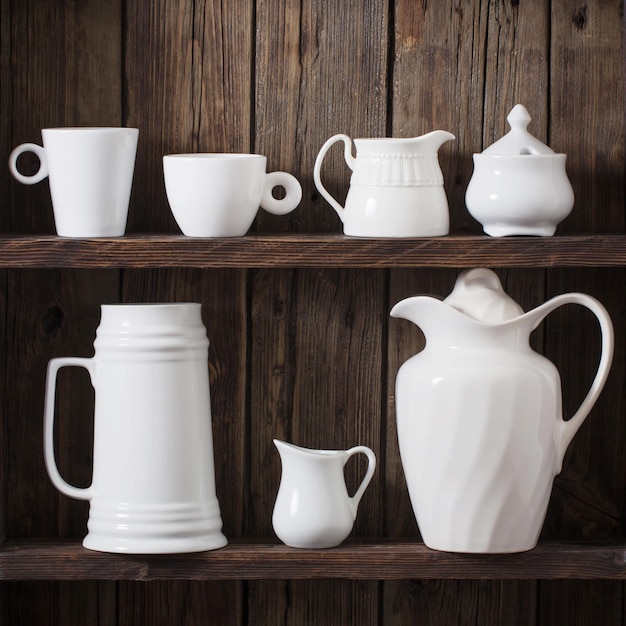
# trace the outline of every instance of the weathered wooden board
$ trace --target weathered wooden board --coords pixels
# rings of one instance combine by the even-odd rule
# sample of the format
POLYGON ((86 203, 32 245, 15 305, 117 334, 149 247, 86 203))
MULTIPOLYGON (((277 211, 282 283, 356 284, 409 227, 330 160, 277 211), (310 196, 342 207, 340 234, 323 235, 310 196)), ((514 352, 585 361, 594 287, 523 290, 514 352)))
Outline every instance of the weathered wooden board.
MULTIPOLYGON (((549 140, 554 149, 567 154, 567 167, 576 198, 574 209, 562 226, 569 232, 596 231, 624 232, 624 172, 623 16, 623 4, 619 2, 581 4, 573 1, 552 3, 551 16, 549 140)), ((625 439, 623 382, 624 378, 624 271, 604 272, 580 269, 566 272, 559 270, 548 273, 548 295, 570 291, 580 291, 592 294, 605 304, 614 321, 616 333, 616 348, 612 374, 604 394, 574 439, 566 456, 562 474, 556 479, 545 535, 566 537, 609 536, 621 534, 626 486, 623 443, 625 439)), ((593 318, 580 307, 567 307, 546 322, 545 339, 546 352, 559 366, 563 380, 564 410, 568 417, 575 411, 595 373, 599 349, 599 334, 593 318)), ((576 623, 575 615, 595 615, 594 620, 605 623, 620 623, 623 619, 623 586, 592 583, 585 585, 554 585, 541 583, 539 619, 552 617, 576 623)))
MULTIPOLYGON (((200 243, 174 239, 155 242, 162 250, 181 249, 179 268, 158 268, 144 240, 98 245, 19 241, 25 264, 0 273, 0 330, 4 338, 0 414, 0 538, 82 537, 88 506, 56 494, 45 473, 40 443, 45 365, 54 355, 90 355, 101 302, 200 301, 210 342, 210 365, 217 487, 226 534, 233 538, 271 536, 271 514, 281 470, 272 437, 314 447, 372 446, 380 460, 377 473, 361 504, 354 536, 418 536, 400 462, 395 429, 394 382, 398 366, 424 344, 419 330, 387 314, 397 300, 418 293, 448 294, 456 273, 446 261, 447 249, 461 255, 459 240, 425 244, 442 262, 435 270, 422 267, 418 241, 409 255, 419 270, 403 265, 406 251, 380 240, 371 244, 377 255, 404 266, 400 270, 377 267, 361 244, 338 240, 313 243, 306 235, 341 234, 341 221, 312 185, 313 164, 320 147, 330 135, 411 137, 442 127, 457 136, 439 150, 455 236, 482 232, 464 207, 464 194, 473 170, 471 156, 507 132, 507 112, 519 101, 531 111, 533 134, 568 156, 568 170, 576 195, 576 207, 557 233, 624 232, 624 86, 621 0, 593 3, 552 3, 377 0, 366 3, 325 3, 314 0, 239 0, 229 3, 169 2, 43 2, 6 0, 0 4, 0 151, 5 159, 17 143, 40 140, 40 128, 69 125, 130 125, 141 129, 128 232, 179 234, 166 199, 160 159, 169 152, 257 152, 268 156, 268 170, 283 169, 296 175, 303 185, 303 205, 285 217, 260 213, 252 229, 258 240, 215 243, 219 251, 203 256, 200 243), (101 254, 105 265, 113 254, 133 259, 131 270, 99 269, 96 257, 81 267, 72 257, 101 254), (268 253, 263 269, 246 269, 244 260, 268 253), (294 234, 291 244, 262 240, 262 236, 294 234)), ((158 624, 162 623, 303 624, 505 623, 509 624, 622 623, 624 590, 620 582, 444 581, 172 581, 126 582, 2 582, 0 623, 158 624)), ((615 319, 616 361, 606 391, 572 445, 552 496, 544 537, 559 538, 622 536, 625 486, 624 413, 624 269, 581 269, 579 251, 565 239, 545 271, 532 265, 553 242, 510 241, 513 258, 499 264, 498 242, 474 246, 470 237, 467 261, 495 266, 508 292, 527 309, 562 291, 585 291, 601 299, 615 319)), ((599 340, 591 316, 570 307, 550 317, 531 341, 562 369, 565 411, 570 415, 593 377, 599 340)), ((90 481, 93 391, 80 371, 67 371, 60 378, 58 452, 62 473, 82 485, 90 481)), ((48 182, 27 188, 10 179, 6 167, 0 171, 1 234, 54 234, 48 182)), ((322 172, 328 189, 342 201, 351 175, 339 148, 333 149, 322 172)), ((356 463, 348 467, 347 482, 353 487, 364 468, 356 463)), ((595 262, 613 265, 597 251, 595 262)))
MULTIPOLYGON (((8 273, 6 285, 7 323, 3 356, 8 366, 3 381, 3 408, 10 445, 4 447, 8 469, 2 488, 7 532, 13 536, 84 536, 87 503, 68 500, 53 488, 44 469, 42 447, 42 418, 45 369, 49 358, 72 354, 89 356, 102 300, 117 297, 118 283, 116 270, 64 272, 46 270, 8 273)), ((2 110, 0 144, 4 163, 11 149, 21 142, 41 142, 41 128, 60 126, 118 126, 121 122, 122 4, 89 0, 79 3, 3 2, 1 11, 2 67, 2 110)), ((32 583, 22 586, 12 585, 4 590, 8 606, 4 607, 7 623, 101 623, 95 597, 112 603, 115 586, 86 583, 69 588, 65 585, 32 583)), ((74 371, 60 375, 57 451, 59 467, 68 480, 84 485, 89 484, 91 469, 92 389, 87 379, 74 371)), ((9 178, 6 166, 0 176, 2 196, 1 227, 3 232, 30 234, 55 232, 48 182, 26 187, 9 178)), ((37 162, 23 157, 19 167, 34 168, 37 162)))

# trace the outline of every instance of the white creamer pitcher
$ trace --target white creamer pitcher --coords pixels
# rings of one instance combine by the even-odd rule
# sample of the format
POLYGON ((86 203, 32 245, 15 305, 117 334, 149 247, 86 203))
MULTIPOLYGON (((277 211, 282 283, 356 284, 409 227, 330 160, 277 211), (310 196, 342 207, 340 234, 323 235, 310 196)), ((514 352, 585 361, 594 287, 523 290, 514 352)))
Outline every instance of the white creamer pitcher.
POLYGON ((613 353, 613 327, 607 311, 594 297, 579 293, 560 294, 526 314, 503 290, 496 274, 487 268, 461 272, 452 293, 443 301, 427 296, 411 297, 394 305, 390 315, 410 320, 420 327, 426 336, 426 347, 402 365, 396 379, 396 405, 399 445, 411 501, 424 542, 433 549, 456 552, 498 553, 527 551, 536 545, 546 513, 554 477, 560 472, 567 447, 598 398, 608 376, 613 353), (602 348, 597 374, 585 399, 569 421, 563 420, 561 386, 558 370, 548 359, 530 349, 529 335, 549 313, 566 304, 579 304, 589 309, 599 320, 602 337, 602 348))
POLYGON ((319 192, 337 212, 343 223, 345 235, 368 237, 419 237, 448 235, 449 229, 449 208, 443 184, 443 177, 438 160, 438 150, 443 143, 456 137, 444 130, 436 130, 415 138, 383 138, 355 139, 356 157, 352 156, 352 141, 346 134, 338 134, 327 140, 320 150, 314 166, 314 182, 319 192), (323 160, 330 147, 337 141, 344 141, 344 159, 352 172, 349 189, 344 208, 327 190, 321 182, 321 169, 323 160))
POLYGON ((208 367, 208 341, 201 317, 201 305, 197 303, 169 304, 103 305, 101 322, 97 330, 94 358, 58 358, 50 360, 47 376, 44 425, 46 465, 51 481, 66 496, 90 501, 88 533, 83 542, 84 547, 107 552, 158 553, 194 552, 218 548, 226 545, 215 487, 208 367), (61 477, 55 461, 53 437, 56 377, 60 367, 83 367, 88 370, 95 393, 93 463, 92 484, 87 488, 76 488, 61 477))
POLYGON ((278 440, 273 441, 280 455, 282 466, 281 480, 272 517, 273 527, 277 535, 287 546, 303 548, 328 548, 337 546, 349 535, 353 527, 360 501, 375 471, 376 461, 374 452, 366 446, 357 446, 347 450, 316 450, 304 448, 278 440), (350 457, 359 453, 365 454, 368 459, 368 468, 354 496, 349 496, 344 479, 344 467, 350 457))

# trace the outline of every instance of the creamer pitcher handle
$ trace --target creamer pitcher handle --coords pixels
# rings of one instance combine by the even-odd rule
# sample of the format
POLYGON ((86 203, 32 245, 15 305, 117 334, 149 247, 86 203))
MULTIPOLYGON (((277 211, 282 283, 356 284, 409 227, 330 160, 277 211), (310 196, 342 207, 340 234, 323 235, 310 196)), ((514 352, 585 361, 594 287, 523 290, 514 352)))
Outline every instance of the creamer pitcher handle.
POLYGON ((327 152, 332 145, 338 141, 344 141, 344 157, 349 169, 354 170, 356 160, 352 153, 352 140, 346 134, 337 134, 328 139, 321 148, 316 159, 314 167, 314 182, 316 187, 320 193, 335 210, 343 222, 344 207, 326 190, 321 181, 321 170, 322 162, 327 152))
POLYGON ((368 446, 357 446, 345 451, 344 460, 344 465, 354 454, 362 453, 366 455, 368 459, 368 468, 358 488, 355 493, 350 499, 351 505, 352 507, 353 519, 355 519, 360 501, 373 476, 376 466, 376 458, 374 453, 368 446))
POLYGON ((53 432, 54 434, 54 416, 57 374, 59 369, 70 366, 83 367, 88 370, 93 385, 95 361, 89 358, 69 357, 67 358, 56 358, 51 360, 48 365, 44 406, 44 455, 47 472, 54 486, 62 493, 72 498, 88 500, 92 497, 91 488, 80 488, 72 486, 63 479, 58 469, 55 458, 53 432))
POLYGON ((606 382, 611 366, 614 347, 614 333, 612 321, 605 307, 597 300, 591 296, 580 293, 571 293, 556 296, 528 314, 532 316, 536 314, 535 322, 532 328, 536 328, 549 313, 566 304, 579 304, 590 310, 599 321, 601 333, 601 354, 597 372, 589 390, 578 409, 568 421, 562 420, 559 426, 560 430, 559 471, 566 451, 571 441, 596 402, 606 382))

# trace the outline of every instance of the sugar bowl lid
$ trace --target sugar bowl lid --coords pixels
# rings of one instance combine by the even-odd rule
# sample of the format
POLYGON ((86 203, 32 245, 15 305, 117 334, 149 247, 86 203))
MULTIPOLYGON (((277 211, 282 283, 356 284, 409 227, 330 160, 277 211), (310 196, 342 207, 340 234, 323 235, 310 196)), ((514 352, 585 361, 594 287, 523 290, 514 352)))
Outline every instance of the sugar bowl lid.
POLYGON ((548 146, 536 138, 527 131, 527 127, 531 120, 531 118, 526 108, 520 104, 516 104, 507 117, 511 130, 505 135, 483 151, 482 155, 529 155, 554 154, 554 151, 548 146))

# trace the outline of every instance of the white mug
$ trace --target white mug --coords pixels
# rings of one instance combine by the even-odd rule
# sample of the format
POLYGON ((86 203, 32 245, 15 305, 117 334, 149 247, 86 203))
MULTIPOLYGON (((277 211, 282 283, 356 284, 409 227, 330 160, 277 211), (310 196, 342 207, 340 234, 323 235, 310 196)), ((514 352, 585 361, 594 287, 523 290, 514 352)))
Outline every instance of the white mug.
POLYGON ((51 128, 42 130, 43 147, 33 143, 21 144, 12 151, 9 160, 9 169, 17 180, 25 184, 36 184, 48 176, 57 235, 69 237, 97 237, 120 236, 125 233, 139 132, 136 128, 101 127, 97 128, 51 128), (20 155, 32 151, 40 161, 39 169, 34 175, 26 176, 18 171, 17 162, 20 155))
POLYGON ((302 197, 302 189, 297 179, 289 173, 279 171, 266 173, 266 156, 252 154, 198 153, 165 155, 163 159, 164 177, 167 197, 172 213, 184 235, 199 237, 225 237, 244 236, 249 229, 260 207, 273 214, 282 215, 289 213, 297 207, 302 197), (275 198, 272 193, 275 187, 283 187, 286 195, 281 199, 275 198))
POLYGON ((208 366, 208 341, 199 303, 103 305, 101 321, 97 331, 94 358, 57 358, 50 361, 47 374, 44 421, 44 448, 46 467, 51 480, 58 490, 67 496, 90 501, 88 532, 82 543, 85 547, 99 551, 155 554, 204 551, 224 546, 228 542, 221 531, 222 523, 215 487, 208 366), (56 465, 54 449, 54 415, 57 372, 63 367, 84 367, 89 373, 95 394, 92 484, 87 488, 73 487, 63 479, 56 465))

